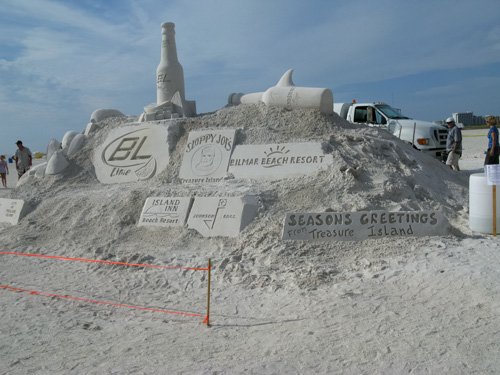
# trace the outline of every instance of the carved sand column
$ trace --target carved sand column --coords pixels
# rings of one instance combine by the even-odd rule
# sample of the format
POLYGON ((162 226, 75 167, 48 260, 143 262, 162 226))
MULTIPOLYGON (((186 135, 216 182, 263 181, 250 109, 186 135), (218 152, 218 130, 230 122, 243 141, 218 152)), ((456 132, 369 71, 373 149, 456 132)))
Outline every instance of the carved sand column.
POLYGON ((175 39, 174 23, 170 22, 166 22, 162 24, 162 36, 161 59, 156 71, 157 87, 157 106, 167 101, 171 101, 175 93, 178 91, 183 101, 185 98, 185 90, 183 69, 178 60, 175 39))

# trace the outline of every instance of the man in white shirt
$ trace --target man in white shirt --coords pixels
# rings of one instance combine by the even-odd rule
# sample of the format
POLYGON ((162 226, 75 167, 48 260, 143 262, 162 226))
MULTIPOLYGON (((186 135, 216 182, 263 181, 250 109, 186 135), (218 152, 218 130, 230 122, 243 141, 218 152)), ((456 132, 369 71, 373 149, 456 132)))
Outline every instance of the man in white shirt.
POLYGON ((23 146, 22 141, 18 140, 16 143, 18 149, 15 154, 14 158, 16 163, 16 167, 18 174, 18 179, 25 173, 29 170, 32 165, 32 154, 29 148, 23 146))

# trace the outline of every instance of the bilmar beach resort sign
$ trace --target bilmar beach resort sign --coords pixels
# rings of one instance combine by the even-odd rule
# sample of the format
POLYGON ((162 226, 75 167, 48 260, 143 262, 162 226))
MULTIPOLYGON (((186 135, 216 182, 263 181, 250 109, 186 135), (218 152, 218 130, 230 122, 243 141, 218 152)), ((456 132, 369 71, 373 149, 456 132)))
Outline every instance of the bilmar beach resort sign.
POLYGON ((236 146, 234 151, 230 158, 228 171, 236 178, 279 178, 310 174, 315 173, 333 164, 333 155, 324 153, 320 143, 285 143, 283 144, 245 145, 236 146))

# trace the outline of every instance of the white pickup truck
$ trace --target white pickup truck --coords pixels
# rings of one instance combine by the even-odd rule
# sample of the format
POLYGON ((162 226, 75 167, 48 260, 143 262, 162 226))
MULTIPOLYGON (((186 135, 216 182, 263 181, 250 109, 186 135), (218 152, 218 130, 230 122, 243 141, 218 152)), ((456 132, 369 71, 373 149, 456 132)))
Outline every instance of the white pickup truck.
POLYGON ((402 140, 407 142, 417 149, 437 158, 441 158, 446 151, 446 142, 448 130, 445 126, 438 125, 430 122, 415 120, 404 116, 397 110, 385 103, 354 103, 334 103, 334 110, 338 115, 347 120, 354 123, 360 123, 384 128, 389 132, 402 140))

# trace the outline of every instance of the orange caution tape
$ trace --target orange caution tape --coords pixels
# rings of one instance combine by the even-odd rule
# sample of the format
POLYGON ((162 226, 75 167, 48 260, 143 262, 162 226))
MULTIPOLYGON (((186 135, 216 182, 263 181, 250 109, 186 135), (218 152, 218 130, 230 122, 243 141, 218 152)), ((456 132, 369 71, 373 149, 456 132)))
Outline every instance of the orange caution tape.
POLYGON ((47 297, 53 297, 61 299, 65 299, 74 301, 91 303, 103 305, 107 305, 115 307, 134 309, 151 312, 180 315, 184 316, 193 317, 203 317, 203 315, 198 313, 191 313, 179 311, 145 307, 126 304, 95 300, 91 299, 78 297, 67 295, 62 295, 44 292, 42 291, 31 290, 15 287, 8 285, 0 285, 0 289, 8 290, 14 292, 19 292, 28 293, 32 295, 37 295, 47 297))
POLYGON ((46 259, 50 259, 81 262, 92 263, 98 263, 103 264, 124 266, 133 267, 143 267, 161 269, 176 269, 196 271, 208 271, 208 267, 193 267, 171 266, 166 266, 150 264, 135 263, 131 263, 112 261, 101 260, 84 258, 78 258, 58 256, 30 253, 15 252, 7 251, 2 251, 0 255, 11 255, 20 256, 41 258, 46 259))

